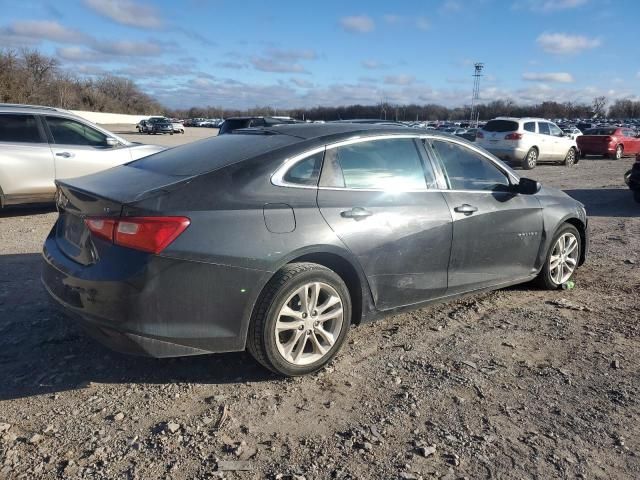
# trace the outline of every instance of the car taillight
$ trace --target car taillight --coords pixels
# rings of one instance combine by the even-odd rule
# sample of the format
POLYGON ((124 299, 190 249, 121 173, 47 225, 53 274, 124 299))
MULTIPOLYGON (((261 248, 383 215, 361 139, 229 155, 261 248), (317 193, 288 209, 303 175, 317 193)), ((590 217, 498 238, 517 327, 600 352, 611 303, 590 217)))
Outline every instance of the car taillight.
POLYGON ((478 131, 476 135, 476 138, 484 138, 484 134, 482 132, 478 131))
POLYGON ((507 134, 505 137, 505 140, 519 140, 523 138, 523 134, 521 133, 514 132, 514 133, 507 134))
POLYGON ((85 219, 85 224, 94 235, 110 241, 117 245, 156 254, 161 252, 183 232, 190 225, 190 220, 185 217, 126 217, 117 219, 93 217, 85 219))

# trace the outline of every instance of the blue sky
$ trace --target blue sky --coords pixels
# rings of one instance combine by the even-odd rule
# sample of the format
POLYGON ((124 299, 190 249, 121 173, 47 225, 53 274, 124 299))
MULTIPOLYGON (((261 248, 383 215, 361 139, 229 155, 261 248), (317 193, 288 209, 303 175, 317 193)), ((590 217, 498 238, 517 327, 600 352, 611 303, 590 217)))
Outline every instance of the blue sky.
POLYGON ((147 92, 169 107, 214 106, 245 108, 266 104, 275 108, 362 103, 437 103, 453 107, 470 103, 474 61, 486 64, 481 86, 481 100, 512 99, 523 104, 548 100, 590 102, 595 95, 604 95, 611 100, 622 98, 640 99, 640 56, 639 39, 640 0, 540 0, 326 1, 181 0, 167 1, 120 0, 30 1, 0 0, 0 46, 8 48, 33 47, 59 58, 61 67, 82 75, 115 74, 132 78, 147 92))

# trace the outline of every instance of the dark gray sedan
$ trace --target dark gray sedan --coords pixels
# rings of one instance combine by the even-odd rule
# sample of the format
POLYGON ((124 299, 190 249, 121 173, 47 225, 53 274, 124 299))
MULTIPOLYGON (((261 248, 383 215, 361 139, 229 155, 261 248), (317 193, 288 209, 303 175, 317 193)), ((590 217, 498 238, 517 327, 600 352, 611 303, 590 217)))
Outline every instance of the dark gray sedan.
POLYGON ((287 376, 315 372, 333 358, 344 342, 351 324, 357 324, 410 308, 537 279, 541 286, 555 290, 568 282, 585 259, 588 248, 587 218, 583 205, 563 193, 518 176, 491 154, 458 137, 406 128, 357 124, 312 124, 249 129, 171 149, 97 174, 57 183, 59 217, 44 245, 43 283, 52 297, 92 335, 118 351, 162 357, 247 350, 265 367, 287 376))

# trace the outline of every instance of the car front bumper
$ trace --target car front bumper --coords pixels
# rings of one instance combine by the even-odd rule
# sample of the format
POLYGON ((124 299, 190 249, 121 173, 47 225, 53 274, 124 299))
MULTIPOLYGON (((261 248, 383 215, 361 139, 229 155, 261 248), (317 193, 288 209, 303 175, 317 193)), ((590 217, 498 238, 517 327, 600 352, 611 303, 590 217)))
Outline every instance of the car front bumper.
POLYGON ((93 265, 83 266, 66 257, 57 245, 55 237, 51 234, 44 244, 42 281, 48 293, 67 316, 77 321, 88 334, 112 349, 125 353, 157 357, 170 357, 244 350, 248 324, 260 284, 269 273, 249 269, 167 258, 131 251, 124 262, 101 261, 93 265))

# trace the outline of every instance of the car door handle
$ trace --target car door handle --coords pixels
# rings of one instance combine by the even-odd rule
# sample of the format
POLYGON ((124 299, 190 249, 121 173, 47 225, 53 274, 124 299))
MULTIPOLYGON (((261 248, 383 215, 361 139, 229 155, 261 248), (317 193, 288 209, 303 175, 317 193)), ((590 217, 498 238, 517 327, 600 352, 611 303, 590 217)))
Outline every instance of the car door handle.
POLYGON ((74 154, 69 152, 59 152, 55 154, 57 155, 56 156, 64 157, 65 158, 69 158, 74 156, 74 154))
POLYGON ((358 220, 359 219, 363 219, 372 215, 373 213, 361 207, 355 207, 350 210, 343 211, 339 214, 344 218, 350 218, 358 220))
POLYGON ((469 215, 479 210, 476 206, 475 206, 467 204, 463 204, 454 208, 455 211, 460 213, 464 213, 465 215, 469 215))

